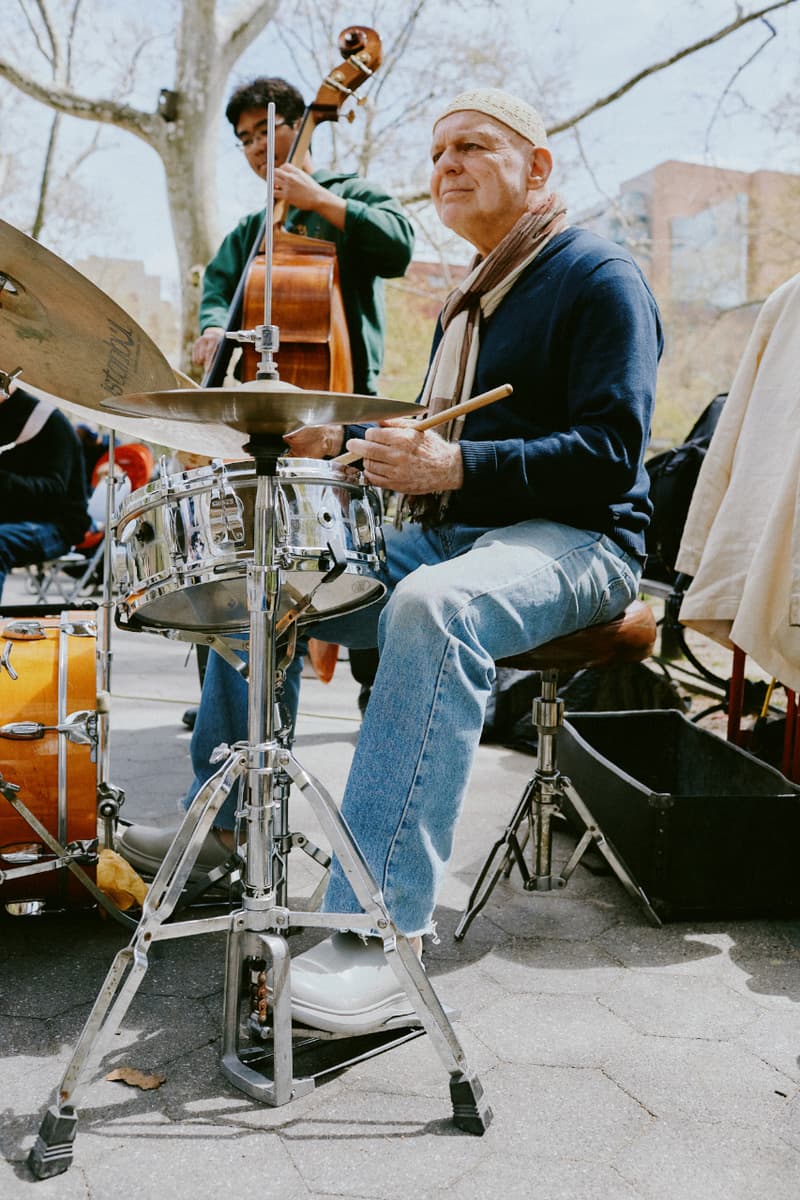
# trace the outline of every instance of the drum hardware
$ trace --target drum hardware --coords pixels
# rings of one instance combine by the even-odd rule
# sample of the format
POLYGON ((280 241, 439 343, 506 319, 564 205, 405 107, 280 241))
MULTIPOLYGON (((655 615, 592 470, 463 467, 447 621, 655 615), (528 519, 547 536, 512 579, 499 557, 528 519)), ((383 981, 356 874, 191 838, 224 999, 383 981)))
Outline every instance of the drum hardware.
POLYGON ((13 642, 9 640, 6 644, 0 657, 0 671, 5 670, 13 682, 19 679, 18 675, 10 663, 10 657, 13 646, 13 642))
POLYGON ((42 900, 28 900, 30 901, 9 902, 4 906, 9 915, 31 917, 44 915, 46 911, 46 902, 42 900))
POLYGON ((328 792, 305 772, 290 750, 276 738, 274 711, 275 670, 281 570, 275 563, 276 481, 282 438, 254 433, 248 448, 255 458, 257 479, 253 560, 246 565, 251 659, 249 687, 248 743, 233 746, 224 763, 199 790, 149 890, 133 941, 115 957, 29 1158, 32 1171, 39 1178, 66 1171, 72 1158, 77 1119, 72 1097, 85 1075, 102 1057, 147 971, 149 949, 157 941, 228 929, 221 1070, 228 1080, 248 1095, 277 1107, 315 1087, 314 1049, 325 1051, 317 1076, 331 1071, 331 1046, 341 1066, 427 1031, 449 1072, 455 1124, 467 1131, 482 1134, 491 1119, 478 1078, 470 1072, 458 1039, 413 949, 393 927, 378 887, 328 792), (317 927, 332 931, 342 926, 381 932, 387 958, 417 1012, 401 1029, 380 1030, 353 1054, 351 1039, 302 1038, 303 1058, 309 1061, 309 1074, 295 1075, 291 1012, 289 952, 285 935, 292 926, 317 927), (285 884, 281 837, 275 840, 276 789, 294 783, 307 797, 364 910, 359 915, 295 912, 276 901, 277 888, 285 884), (233 914, 166 924, 179 902, 201 846, 226 798, 241 779, 246 783, 242 813, 247 837, 242 908, 233 914), (254 959, 272 964, 271 1050, 265 1055, 240 1046, 242 1002, 250 1004, 249 987, 243 996, 244 965, 254 959))
POLYGON ((64 735, 69 742, 76 745, 86 744, 92 746, 92 756, 94 761, 97 748, 97 713, 86 710, 79 710, 67 716, 62 724, 46 725, 40 722, 30 721, 13 722, 0 726, 0 737, 17 740, 37 740, 43 738, 46 732, 56 732, 64 735))
POLYGON ((10 621, 3 627, 2 636, 8 639, 21 641, 42 640, 46 637, 41 621, 34 619, 29 620, 16 620, 10 621))
MULTIPOLYGON (((0 871, 0 885, 25 877, 65 868, 73 874, 106 912, 129 929, 137 924, 131 917, 124 913, 100 890, 81 865, 95 865, 97 861, 97 839, 77 840, 64 845, 55 838, 36 816, 18 797, 19 785, 6 780, 0 774, 0 793, 37 836, 51 851, 55 857, 43 863, 32 863, 29 858, 26 864, 4 871, 0 871)), ((39 915, 45 902, 36 898, 22 902, 22 908, 11 915, 28 915, 24 906, 29 903, 34 903, 34 915, 39 915)), ((13 850, 10 854, 2 854, 3 859, 13 861, 13 850)), ((6 911, 12 911, 6 903, 6 911)), ((12 907, 18 902, 10 902, 12 907)))
POLYGON ((96 636, 97 628, 96 623, 91 621, 86 621, 74 622, 65 623, 64 628, 66 633, 71 636, 80 637, 92 637, 96 636))
POLYGON ((106 781, 102 781, 98 783, 97 794, 97 808, 98 818, 103 822, 103 843, 106 848, 111 848, 114 843, 114 834, 119 815, 119 810, 124 802, 125 796, 123 789, 115 787, 106 781))

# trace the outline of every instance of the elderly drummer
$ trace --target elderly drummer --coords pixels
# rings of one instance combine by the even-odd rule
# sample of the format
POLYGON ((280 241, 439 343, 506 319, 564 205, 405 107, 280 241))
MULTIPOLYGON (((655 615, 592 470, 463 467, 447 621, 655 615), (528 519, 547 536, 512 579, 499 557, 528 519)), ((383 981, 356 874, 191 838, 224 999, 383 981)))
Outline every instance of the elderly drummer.
MULTIPOLYGON (((493 88, 460 94, 438 117, 433 127, 431 193, 440 220, 476 248, 472 270, 443 306, 422 399, 430 411, 509 382, 514 394, 448 428, 423 431, 393 419, 351 437, 335 426, 303 431, 290 438, 293 452, 315 456, 347 449, 362 457, 367 482, 403 494, 403 527, 387 529, 386 596, 368 609, 315 626, 315 636, 361 645, 372 631, 380 650, 380 664, 345 791, 342 812, 376 880, 396 927, 417 943, 434 929, 434 910, 495 674, 495 662, 619 614, 637 594, 650 509, 644 461, 662 341, 657 305, 638 267, 623 249, 567 222, 563 203, 549 187, 552 161, 541 117, 528 103, 493 88)), ((293 1017, 316 1028, 356 1033, 408 1010, 408 1002, 376 941, 342 931, 323 941, 291 963, 293 1017)), ((346 918, 360 906, 335 861, 323 908, 346 918)))

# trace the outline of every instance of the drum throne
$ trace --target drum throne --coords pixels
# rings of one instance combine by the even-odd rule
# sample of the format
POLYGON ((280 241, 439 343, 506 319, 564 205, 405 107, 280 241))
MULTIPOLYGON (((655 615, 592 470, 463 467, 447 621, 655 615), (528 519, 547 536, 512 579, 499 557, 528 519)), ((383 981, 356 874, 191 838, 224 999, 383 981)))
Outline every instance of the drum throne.
POLYGON ((476 880, 455 931, 455 940, 462 940, 474 919, 486 904, 501 876, 507 879, 516 865, 526 891, 546 891, 563 888, 588 850, 594 845, 633 899, 642 905, 649 919, 658 926, 662 923, 616 850, 598 826, 586 802, 556 765, 557 738, 564 721, 564 704, 557 694, 559 670, 577 671, 588 668, 612 668, 617 665, 642 661, 653 652, 658 628, 650 606, 637 599, 616 620, 579 630, 519 655, 499 661, 497 665, 541 673, 541 694, 533 701, 533 723, 537 736, 536 767, 506 828, 490 850, 476 880), (561 822, 566 801, 584 830, 568 862, 554 875, 552 860, 553 821, 561 822), (529 841, 531 845, 531 866, 526 863, 524 852, 529 841))

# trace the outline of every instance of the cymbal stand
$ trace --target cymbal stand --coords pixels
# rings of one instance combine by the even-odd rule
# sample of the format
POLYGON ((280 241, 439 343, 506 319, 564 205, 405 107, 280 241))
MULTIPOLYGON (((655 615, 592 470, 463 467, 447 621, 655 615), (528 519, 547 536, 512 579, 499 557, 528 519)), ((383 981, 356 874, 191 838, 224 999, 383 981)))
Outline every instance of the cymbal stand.
POLYGON ((113 850, 115 829, 120 807, 125 801, 124 791, 110 783, 110 708, 111 674, 113 655, 111 640, 113 623, 113 585, 111 568, 112 536, 116 499, 115 458, 116 438, 114 430, 109 430, 107 487, 106 492, 104 539, 103 548, 103 580, 100 631, 100 642, 97 650, 98 678, 97 717, 97 757, 98 761, 97 788, 98 815, 103 821, 103 847, 113 850))

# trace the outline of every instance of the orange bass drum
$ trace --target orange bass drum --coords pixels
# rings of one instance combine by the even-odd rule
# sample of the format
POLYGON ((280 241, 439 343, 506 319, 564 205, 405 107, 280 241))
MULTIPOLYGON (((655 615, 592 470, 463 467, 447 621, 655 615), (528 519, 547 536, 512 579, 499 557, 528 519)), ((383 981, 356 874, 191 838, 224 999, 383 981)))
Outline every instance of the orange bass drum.
MULTIPOLYGON (((96 675, 96 626, 91 613, 66 611, 54 616, 37 616, 0 620, 0 776, 19 787, 18 797, 63 847, 74 841, 91 842, 97 837, 97 764, 92 760, 97 698, 96 675), (76 727, 70 737, 53 727, 71 723, 76 727)), ((13 912, 37 912, 43 908, 88 907, 94 903, 88 892, 66 867, 54 867, 56 857, 4 796, 0 795, 0 903, 13 912)), ((93 879, 95 868, 84 867, 93 879)))

